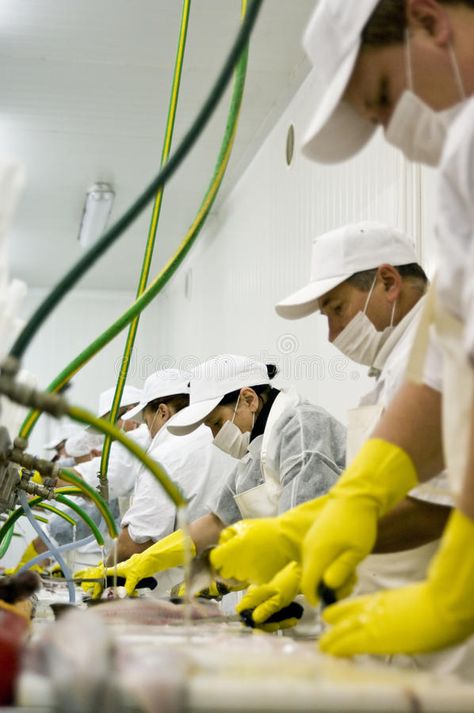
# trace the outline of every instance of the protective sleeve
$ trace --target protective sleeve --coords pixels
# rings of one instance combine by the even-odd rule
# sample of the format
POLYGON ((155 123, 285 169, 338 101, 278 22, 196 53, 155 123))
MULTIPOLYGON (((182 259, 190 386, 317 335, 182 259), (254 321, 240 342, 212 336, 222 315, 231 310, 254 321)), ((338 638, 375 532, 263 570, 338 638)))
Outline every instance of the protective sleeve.
MULTIPOLYGON (((213 512, 222 522, 226 526, 233 524, 242 518, 242 516, 234 498, 237 490, 237 482, 238 468, 236 467, 229 475, 220 492, 213 503, 210 504, 210 512, 213 512)), ((254 485, 259 485, 257 481, 254 485)))
POLYGON ((327 492, 334 484, 345 466, 345 453, 346 429, 325 410, 306 402, 282 415, 275 425, 275 430, 280 431, 279 446, 275 454, 275 468, 279 469, 282 488, 279 504, 279 513, 284 512, 303 502, 313 499, 327 492))

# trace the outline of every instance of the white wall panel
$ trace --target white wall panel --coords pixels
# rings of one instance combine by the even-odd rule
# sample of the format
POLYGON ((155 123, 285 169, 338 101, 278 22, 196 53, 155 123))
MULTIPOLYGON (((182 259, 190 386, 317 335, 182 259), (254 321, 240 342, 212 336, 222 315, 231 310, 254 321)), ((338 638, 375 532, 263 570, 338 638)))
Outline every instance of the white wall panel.
MULTIPOLYGON (((235 188, 207 225, 199 242, 166 292, 167 304, 159 299, 153 308, 158 325, 166 318, 169 329, 166 353, 176 358, 176 363, 188 366, 219 352, 246 353, 277 362, 281 369, 280 383, 293 384, 303 393, 345 421, 346 411, 370 385, 364 370, 350 362, 326 342, 325 319, 315 315, 295 322, 279 319, 274 310, 275 303, 309 279, 311 241, 314 236, 345 223, 365 219, 381 220, 411 232, 422 255, 422 232, 426 222, 421 210, 421 169, 408 165, 397 151, 388 146, 379 135, 354 160, 334 166, 321 166, 308 161, 297 150, 291 167, 286 166, 285 149, 288 126, 294 124, 298 144, 313 101, 314 85, 311 75, 287 109, 235 188)), ((430 199, 430 186, 424 199, 430 199)))

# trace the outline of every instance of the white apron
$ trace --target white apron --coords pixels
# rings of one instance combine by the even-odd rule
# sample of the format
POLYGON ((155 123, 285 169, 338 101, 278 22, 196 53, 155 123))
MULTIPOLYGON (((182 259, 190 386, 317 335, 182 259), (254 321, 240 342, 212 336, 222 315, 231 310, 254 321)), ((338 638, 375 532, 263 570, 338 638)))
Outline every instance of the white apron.
MULTIPOLYGON (((355 596, 369 593, 384 589, 394 589, 415 581, 419 581, 425 578, 428 565, 440 542, 436 541, 416 548, 400 552, 369 555, 359 566, 357 570, 357 584, 354 592, 355 596)), ((382 414, 383 408, 381 404, 363 406, 349 411, 348 418, 347 445, 347 463, 350 463, 362 445, 370 436, 382 414)))
POLYGON ((460 492, 467 464, 470 430, 470 420, 474 391, 474 373, 466 355, 463 341, 464 325, 459 319, 447 311, 440 303, 436 295, 436 285, 433 281, 420 325, 420 329, 414 344, 407 373, 407 379, 422 384, 430 327, 434 324, 437 339, 443 355, 442 370, 443 404, 442 409, 442 426, 443 444, 451 492, 455 496, 460 492))
POLYGON ((263 483, 243 492, 234 495, 234 499, 243 518, 251 518, 272 517, 278 514, 278 504, 282 489, 279 472, 275 470, 272 459, 269 455, 273 428, 280 417, 287 409, 295 406, 300 402, 300 398, 296 391, 292 389, 286 391, 280 391, 271 408, 264 431, 261 450, 261 468, 264 479, 263 483))

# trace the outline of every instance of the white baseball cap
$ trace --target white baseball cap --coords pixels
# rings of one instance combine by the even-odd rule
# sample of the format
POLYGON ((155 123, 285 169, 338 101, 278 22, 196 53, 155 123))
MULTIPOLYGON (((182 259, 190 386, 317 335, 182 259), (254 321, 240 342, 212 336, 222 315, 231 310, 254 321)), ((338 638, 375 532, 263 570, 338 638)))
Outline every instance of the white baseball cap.
POLYGON ((380 0, 321 0, 307 26, 303 40, 303 46, 314 67, 313 71, 317 77, 319 86, 325 88, 303 138, 302 151, 308 158, 323 163, 333 163, 345 160, 356 153, 366 144, 377 129, 376 125, 358 115, 353 108, 342 99, 354 68, 361 44, 361 34, 366 24, 380 0))
POLYGON ((128 420, 132 418, 142 411, 148 403, 157 399, 180 394, 189 394, 189 384, 191 376, 191 372, 174 369, 165 369, 154 373, 147 378, 138 405, 122 416, 123 420, 128 420))
POLYGON ((316 237, 313 241, 311 263, 311 274, 309 283, 276 305, 275 309, 280 316, 287 319, 298 319, 319 310, 319 298, 358 272, 377 268, 384 263, 396 266, 418 263, 413 242, 405 233, 382 223, 370 222, 362 222, 355 224, 347 225, 316 237))
POLYGON ((99 434, 87 429, 80 429, 82 430, 67 438, 65 445, 65 451, 67 455, 75 458, 83 456, 89 455, 93 449, 100 450, 103 444, 103 435, 99 434))
POLYGON ((175 435, 185 435, 193 431, 200 426, 205 419, 220 402, 225 395, 246 387, 269 384, 270 381, 266 365, 248 357, 229 354, 224 354, 204 362, 193 369, 191 376, 190 405, 177 413, 167 427, 170 432, 175 435))
POLYGON ((44 445, 44 450, 54 450, 63 442, 67 440, 70 436, 75 435, 79 432, 83 430, 83 428, 74 423, 71 422, 61 423, 55 435, 48 443, 44 445))
MULTIPOLYGON (((114 386, 101 393, 99 397, 98 411, 97 415, 101 418, 110 412, 111 410, 116 387, 114 386)), ((136 404, 142 399, 142 390, 130 385, 125 385, 123 391, 120 403, 120 407, 136 404)))

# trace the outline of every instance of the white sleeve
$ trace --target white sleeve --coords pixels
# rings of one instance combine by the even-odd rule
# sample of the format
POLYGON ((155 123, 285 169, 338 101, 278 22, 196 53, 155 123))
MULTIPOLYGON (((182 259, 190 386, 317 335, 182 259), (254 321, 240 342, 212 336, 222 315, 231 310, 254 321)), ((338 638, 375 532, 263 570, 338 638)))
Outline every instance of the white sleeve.
POLYGON ((137 543, 142 543, 150 540, 157 541, 170 534, 176 529, 176 507, 156 481, 153 475, 147 471, 142 470, 138 478, 132 504, 123 517, 121 523, 122 527, 128 526, 128 531, 132 540, 137 543))
MULTIPOLYGON (((176 527, 176 507, 152 474, 142 467, 137 478, 132 502, 130 507, 124 515, 121 522, 122 527, 128 526, 128 531, 131 539, 137 543, 142 543, 151 539, 156 541, 173 532, 176 527)), ((176 466, 172 451, 162 447, 153 457, 163 466, 166 472, 172 476, 176 466)))

